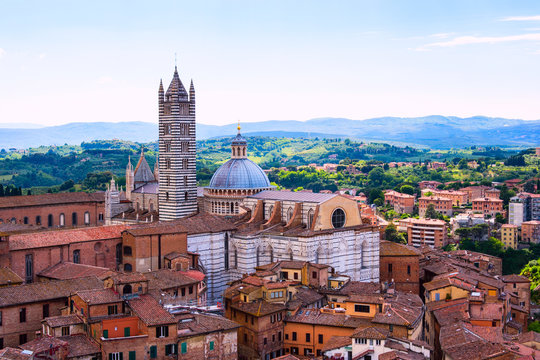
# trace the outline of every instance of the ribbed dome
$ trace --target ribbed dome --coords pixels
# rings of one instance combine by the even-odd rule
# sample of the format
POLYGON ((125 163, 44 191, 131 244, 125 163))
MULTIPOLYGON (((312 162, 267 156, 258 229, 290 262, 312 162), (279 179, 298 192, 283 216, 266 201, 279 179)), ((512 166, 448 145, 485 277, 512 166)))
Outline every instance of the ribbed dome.
POLYGON ((216 171, 210 181, 209 188, 216 189, 251 189, 270 188, 272 187, 267 176, 261 168, 252 161, 246 158, 242 158, 238 159, 231 159, 226 162, 216 171))

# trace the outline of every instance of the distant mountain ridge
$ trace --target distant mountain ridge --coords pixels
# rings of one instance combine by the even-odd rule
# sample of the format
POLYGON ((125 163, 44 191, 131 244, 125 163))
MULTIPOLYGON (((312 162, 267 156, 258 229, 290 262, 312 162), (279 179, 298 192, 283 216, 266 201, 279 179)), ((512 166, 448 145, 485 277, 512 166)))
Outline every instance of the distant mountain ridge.
MULTIPOLYGON (((294 120, 253 122, 242 123, 242 131, 243 135, 298 137, 350 137, 370 141, 389 141, 428 146, 434 148, 464 147, 474 145, 529 146, 540 146, 540 120, 527 121, 516 119, 494 118, 479 116, 464 118, 449 116, 433 115, 413 118, 384 117, 362 120, 354 120, 343 118, 318 118, 305 121, 294 120)), ((75 123, 38 128, 2 128, 0 123, 0 147, 5 149, 14 148, 18 149, 46 145, 78 144, 84 141, 103 140, 115 138, 137 142, 148 142, 157 140, 158 128, 156 123, 138 122, 93 122, 89 123, 75 123)), ((236 131, 236 123, 221 126, 198 123, 197 128, 197 139, 203 139, 234 135, 236 131)))

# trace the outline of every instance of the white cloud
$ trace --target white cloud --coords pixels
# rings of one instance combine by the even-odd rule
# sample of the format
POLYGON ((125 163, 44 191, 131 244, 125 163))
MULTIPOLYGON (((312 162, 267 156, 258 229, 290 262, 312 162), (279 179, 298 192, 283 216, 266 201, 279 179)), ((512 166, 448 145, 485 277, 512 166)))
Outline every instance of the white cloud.
POLYGON ((454 33, 435 33, 437 34, 432 34, 428 36, 431 38, 435 38, 442 39, 451 37, 454 33))
POLYGON ((45 58, 46 57, 46 53, 40 53, 38 56, 39 59, 41 60, 45 58))
POLYGON ((108 84, 112 82, 114 80, 110 77, 106 76, 102 76, 98 78, 96 82, 99 84, 108 84))
POLYGON ((499 21, 540 21, 540 15, 537 15, 533 16, 512 16, 503 18, 499 21))
POLYGON ((4 49, 0 48, 0 60, 4 55, 5 57, 6 51, 4 49))
POLYGON ((493 44, 509 42, 524 41, 540 41, 540 33, 528 33, 530 34, 525 34, 506 36, 464 36, 456 37, 448 41, 438 42, 427 44, 417 49, 418 50, 424 50, 430 47, 448 47, 464 45, 477 44, 493 44))

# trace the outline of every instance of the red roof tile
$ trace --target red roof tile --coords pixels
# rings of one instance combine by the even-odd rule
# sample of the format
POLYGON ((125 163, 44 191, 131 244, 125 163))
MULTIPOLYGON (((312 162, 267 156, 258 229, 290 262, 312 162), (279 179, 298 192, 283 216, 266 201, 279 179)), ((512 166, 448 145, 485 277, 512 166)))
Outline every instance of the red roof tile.
POLYGON ((73 279, 90 276, 94 276, 99 277, 112 271, 107 268, 81 264, 77 264, 70 262, 60 262, 44 270, 37 274, 39 277, 43 277, 51 279, 56 279, 60 280, 67 279, 73 279))
POLYGON ((105 200, 104 192, 89 193, 81 192, 75 192, 71 193, 64 193, 44 194, 36 195, 18 196, 0 197, 0 208, 9 208, 33 206, 54 205, 90 202, 104 202, 105 200))
POLYGON ((142 295, 132 299, 127 302, 129 306, 138 317, 148 326, 154 326, 161 325, 172 324, 176 323, 175 317, 163 308, 152 296, 148 295, 142 295))
POLYGON ((89 290, 77 291, 76 294, 84 301, 88 304, 91 305, 114 303, 122 302, 120 296, 111 289, 96 289, 94 290, 89 290))

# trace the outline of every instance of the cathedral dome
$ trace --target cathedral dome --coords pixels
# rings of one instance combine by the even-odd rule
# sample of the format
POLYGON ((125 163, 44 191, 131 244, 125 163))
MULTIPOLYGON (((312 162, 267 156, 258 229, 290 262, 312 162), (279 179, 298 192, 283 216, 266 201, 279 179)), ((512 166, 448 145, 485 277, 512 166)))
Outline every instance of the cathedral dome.
POLYGON ((271 188, 273 187, 264 171, 256 164, 252 161, 246 158, 234 158, 229 160, 225 163, 215 172, 210 181, 209 188, 212 189, 254 189, 271 188))

